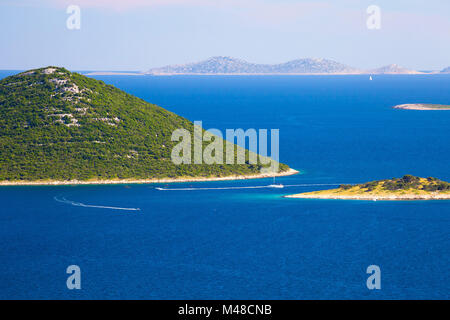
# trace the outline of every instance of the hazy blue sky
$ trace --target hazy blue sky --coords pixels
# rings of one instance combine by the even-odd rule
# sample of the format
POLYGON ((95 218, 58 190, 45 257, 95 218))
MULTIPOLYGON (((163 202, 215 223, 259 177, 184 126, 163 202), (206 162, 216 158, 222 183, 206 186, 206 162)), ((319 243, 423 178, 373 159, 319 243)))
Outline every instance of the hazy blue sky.
POLYGON ((0 0, 0 69, 26 69, 49 65, 64 66, 72 70, 143 70, 162 65, 195 61, 218 55, 232 56, 259 63, 277 63, 304 57, 317 57, 333 59, 359 68, 371 68, 392 63, 421 70, 440 69, 450 65, 450 0, 380 0, 376 1, 354 0, 303 1, 299 0, 64 0, 0 0), (66 26, 67 14, 66 9, 69 4, 79 5, 81 9, 81 30, 69 30, 66 26), (381 8, 381 30, 370 30, 366 27, 367 7, 374 4, 381 8))

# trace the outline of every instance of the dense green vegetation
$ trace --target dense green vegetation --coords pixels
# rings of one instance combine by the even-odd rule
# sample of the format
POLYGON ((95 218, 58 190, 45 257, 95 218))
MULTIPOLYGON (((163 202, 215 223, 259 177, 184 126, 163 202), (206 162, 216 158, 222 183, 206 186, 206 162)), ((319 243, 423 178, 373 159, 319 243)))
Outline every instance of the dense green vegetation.
MULTIPOLYGON (((261 164, 221 165, 198 165, 194 164, 176 165, 171 162, 171 151, 174 144, 171 140, 172 131, 181 127, 193 132, 193 124, 188 120, 157 106, 144 101, 103 82, 74 73, 62 68, 50 67, 26 72, 0 80, 0 181, 30 180, 41 180, 140 179, 171 177, 198 177, 223 176, 241 174, 256 174, 260 172, 261 164)), ((286 165, 279 165, 282 171, 289 169, 286 165)))
POLYGON ((362 184, 355 185, 341 185, 339 189, 345 190, 349 190, 355 187, 358 187, 365 190, 365 192, 370 192, 375 190, 384 191, 414 190, 431 191, 431 192, 438 191, 450 191, 450 183, 432 177, 426 178, 426 179, 410 175, 406 175, 401 178, 395 178, 386 180, 374 181, 362 184))

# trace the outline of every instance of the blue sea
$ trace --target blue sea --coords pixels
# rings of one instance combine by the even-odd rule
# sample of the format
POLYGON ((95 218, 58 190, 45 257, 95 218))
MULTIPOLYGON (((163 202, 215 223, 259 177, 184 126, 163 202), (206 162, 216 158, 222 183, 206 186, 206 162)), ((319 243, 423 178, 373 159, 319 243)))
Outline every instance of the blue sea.
MULTIPOLYGON (((450 111, 395 110, 390 107, 405 103, 450 103, 450 75, 388 75, 369 77, 368 76, 166 76, 95 76, 103 81, 192 120, 202 121, 205 128, 280 129, 280 161, 302 172, 297 175, 276 179, 288 187, 281 189, 236 187, 263 186, 272 183, 271 179, 212 182, 134 185, 0 187, 0 299, 17 299, 450 299, 450 201, 367 201, 287 199, 282 195, 322 189, 318 184, 357 183, 406 175, 431 176, 450 181, 450 111), (81 290, 67 290, 66 267, 77 264, 81 270, 81 290), (381 270, 381 290, 369 290, 366 285, 368 265, 378 265, 381 270), (154 187, 181 188, 188 190, 159 190, 154 187)), ((2 77, 15 72, 0 72, 2 77)))

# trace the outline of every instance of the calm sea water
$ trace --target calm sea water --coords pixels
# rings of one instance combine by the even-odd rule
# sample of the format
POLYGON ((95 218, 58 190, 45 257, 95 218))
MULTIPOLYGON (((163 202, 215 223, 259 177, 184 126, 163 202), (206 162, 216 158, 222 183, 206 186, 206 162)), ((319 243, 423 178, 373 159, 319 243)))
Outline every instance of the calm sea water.
MULTIPOLYGON (((320 189, 320 186, 293 186, 282 189, 242 189, 159 191, 155 185, 117 185, 113 186, 0 187, 0 298, 127 299, 386 299, 450 299, 450 201, 416 201, 390 202, 284 199, 282 195, 320 189), (382 290, 369 291, 366 286, 366 268, 373 264, 381 267, 382 290), (67 265, 79 264, 82 274, 82 290, 66 289, 67 265), (110 209, 99 206, 142 209, 138 211, 110 209)), ((362 182, 411 174, 450 180, 449 160, 450 112, 393 110, 392 105, 413 102, 450 103, 450 76, 446 75, 416 76, 377 76, 370 82, 367 76, 153 77, 102 76, 97 78, 193 120, 202 120, 205 128, 280 128, 280 159, 303 174, 277 179, 285 185, 362 182)), ((167 188, 218 188, 266 185, 272 181, 260 180, 171 184, 167 188)))

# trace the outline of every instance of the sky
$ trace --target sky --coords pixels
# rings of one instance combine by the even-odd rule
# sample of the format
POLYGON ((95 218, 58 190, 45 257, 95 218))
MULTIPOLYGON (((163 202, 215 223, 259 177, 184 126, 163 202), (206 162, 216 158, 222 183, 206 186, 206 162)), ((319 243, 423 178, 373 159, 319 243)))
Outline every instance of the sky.
POLYGON ((450 65, 450 0, 309 0, 63 0, 0 0, 0 69, 23 70, 51 65, 62 66, 71 70, 140 71, 171 64, 180 64, 203 60, 213 56, 230 56, 257 63, 280 63, 295 59, 310 57, 331 59, 359 68, 370 69, 393 63, 416 70, 440 70, 450 65), (66 22, 71 15, 66 12, 69 5, 77 5, 80 9, 80 29, 69 29, 66 22), (366 11, 371 4, 380 7, 380 29, 369 29, 366 24, 371 15, 366 11))

